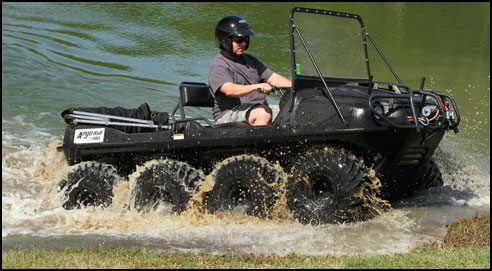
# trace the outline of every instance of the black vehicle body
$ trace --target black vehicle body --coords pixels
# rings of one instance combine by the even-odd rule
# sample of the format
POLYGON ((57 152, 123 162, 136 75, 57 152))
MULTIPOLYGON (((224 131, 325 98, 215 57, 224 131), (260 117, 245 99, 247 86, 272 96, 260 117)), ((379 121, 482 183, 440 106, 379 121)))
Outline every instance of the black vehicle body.
MULTIPOLYGON (((104 115, 94 124, 71 111, 71 122, 66 129, 63 145, 57 149, 64 152, 69 166, 85 161, 98 161, 114 165, 123 177, 133 172, 136 166, 152 159, 167 157, 179 160, 201 169, 207 174, 212 171, 216 163, 234 155, 253 154, 263 157, 274 163, 278 161, 287 173, 298 156, 316 146, 337 146, 363 159, 366 165, 373 168, 382 183, 383 198, 394 200, 410 195, 418 187, 435 151, 447 130, 456 130, 460 120, 458 109, 452 97, 437 91, 423 90, 424 78, 419 90, 412 90, 400 80, 365 29, 361 18, 357 15, 339 12, 294 8, 290 16, 292 71, 293 86, 285 89, 279 102, 280 112, 270 126, 252 126, 245 123, 233 123, 216 125, 211 121, 204 118, 190 118, 185 115, 185 106, 211 107, 213 103, 206 84, 185 82, 180 84, 180 98, 167 123, 143 125, 148 128, 146 132, 132 133, 123 132, 115 124, 111 116, 104 115), (344 21, 356 22, 359 51, 349 57, 360 56, 364 71, 363 78, 348 76, 325 76, 330 70, 323 67, 325 63, 315 59, 323 49, 317 42, 309 43, 308 39, 314 40, 322 29, 318 26, 314 33, 309 33, 311 23, 321 17, 325 20, 334 20, 338 26, 344 21), (370 69, 366 42, 368 37, 397 79, 398 83, 374 81, 370 69), (104 129, 103 138, 92 142, 75 143, 77 137, 83 137, 82 129, 89 131, 103 131, 94 129, 104 129), (298 68, 302 66, 307 72, 302 74, 298 68), (295 22, 296 16, 300 18, 300 23, 295 22), (174 114, 179 110, 180 116, 174 114)), ((130 124, 126 120, 123 126, 130 124)))

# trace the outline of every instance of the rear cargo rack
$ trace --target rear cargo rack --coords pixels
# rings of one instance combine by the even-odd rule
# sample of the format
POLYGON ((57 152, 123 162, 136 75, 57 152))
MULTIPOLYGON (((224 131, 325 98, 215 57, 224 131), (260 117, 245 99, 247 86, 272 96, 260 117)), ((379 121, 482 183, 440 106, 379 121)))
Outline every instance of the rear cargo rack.
POLYGON ((147 120, 132 118, 110 115, 102 114, 80 111, 73 111, 73 114, 69 114, 69 116, 75 118, 71 121, 76 125, 80 123, 106 125, 125 126, 142 127, 158 129, 170 129, 171 127, 167 125, 160 126, 155 124, 152 120, 147 120))

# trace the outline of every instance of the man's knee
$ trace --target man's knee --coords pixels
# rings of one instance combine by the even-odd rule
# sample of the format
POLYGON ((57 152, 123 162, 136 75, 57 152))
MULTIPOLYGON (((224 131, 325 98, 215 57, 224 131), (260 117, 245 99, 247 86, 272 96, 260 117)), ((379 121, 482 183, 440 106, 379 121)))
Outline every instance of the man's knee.
POLYGON ((262 105, 257 105, 259 106, 255 106, 249 111, 248 116, 248 121, 254 125, 266 125, 270 123, 272 118, 272 111, 268 106, 262 105))

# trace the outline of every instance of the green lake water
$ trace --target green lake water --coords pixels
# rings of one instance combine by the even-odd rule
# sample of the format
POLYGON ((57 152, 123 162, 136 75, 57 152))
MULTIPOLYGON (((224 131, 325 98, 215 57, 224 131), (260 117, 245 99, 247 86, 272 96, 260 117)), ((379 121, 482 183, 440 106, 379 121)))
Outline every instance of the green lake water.
MULTIPOLYGON (((2 3, 2 248, 37 245, 49 248, 86 246, 104 242, 117 245, 138 246, 164 250, 211 251, 218 253, 294 253, 311 255, 336 254, 383 254, 406 251, 417 243, 440 239, 444 229, 438 223, 490 211, 490 3, 234 3, 30 3, 2 3), (257 57, 271 69, 289 78, 291 70, 288 21, 290 8, 298 6, 360 14, 367 30, 375 40, 404 83, 415 89, 419 88, 422 77, 426 77, 425 89, 439 90, 453 96, 460 110, 462 118, 459 134, 447 133, 435 157, 443 172, 445 187, 432 190, 395 205, 395 211, 371 221, 346 225, 305 226, 290 220, 284 222, 229 219, 208 221, 160 214, 143 214, 128 212, 116 206, 111 210, 90 209, 67 211, 53 203, 56 179, 65 168, 49 141, 61 142, 65 125, 59 114, 66 108, 74 106, 96 107, 101 106, 135 108, 146 101, 154 111, 171 111, 177 103, 179 83, 183 81, 207 82, 211 61, 218 51, 214 41, 214 28, 219 19, 228 15, 239 15, 245 18, 256 33, 247 52, 257 57), (39 165, 45 165, 52 170, 39 175, 39 165)), ((370 50, 371 71, 377 81, 396 81, 375 52, 370 50)), ((191 114, 212 115, 209 109, 190 109, 191 114)), ((279 99, 270 97, 274 103, 279 99)))

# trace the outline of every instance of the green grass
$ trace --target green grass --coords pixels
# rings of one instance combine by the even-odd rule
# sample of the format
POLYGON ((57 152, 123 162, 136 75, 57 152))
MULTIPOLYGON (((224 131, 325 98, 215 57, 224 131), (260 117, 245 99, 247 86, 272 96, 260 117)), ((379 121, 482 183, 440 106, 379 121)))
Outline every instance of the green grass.
POLYGON ((70 268, 79 268, 83 269, 96 268, 191 268, 314 268, 345 268, 372 269, 417 268, 421 269, 434 268, 448 268, 452 269, 463 268, 477 268, 490 269, 490 217, 462 219, 448 226, 448 232, 443 242, 430 245, 419 246, 410 253, 378 256, 345 256, 341 257, 329 256, 302 256, 291 254, 282 257, 275 255, 266 256, 260 255, 243 255, 235 256, 204 253, 195 254, 178 252, 167 253, 154 251, 147 251, 141 248, 113 248, 103 245, 96 248, 76 248, 50 251, 42 249, 18 250, 2 251, 2 268, 47 268, 51 269, 70 268))

